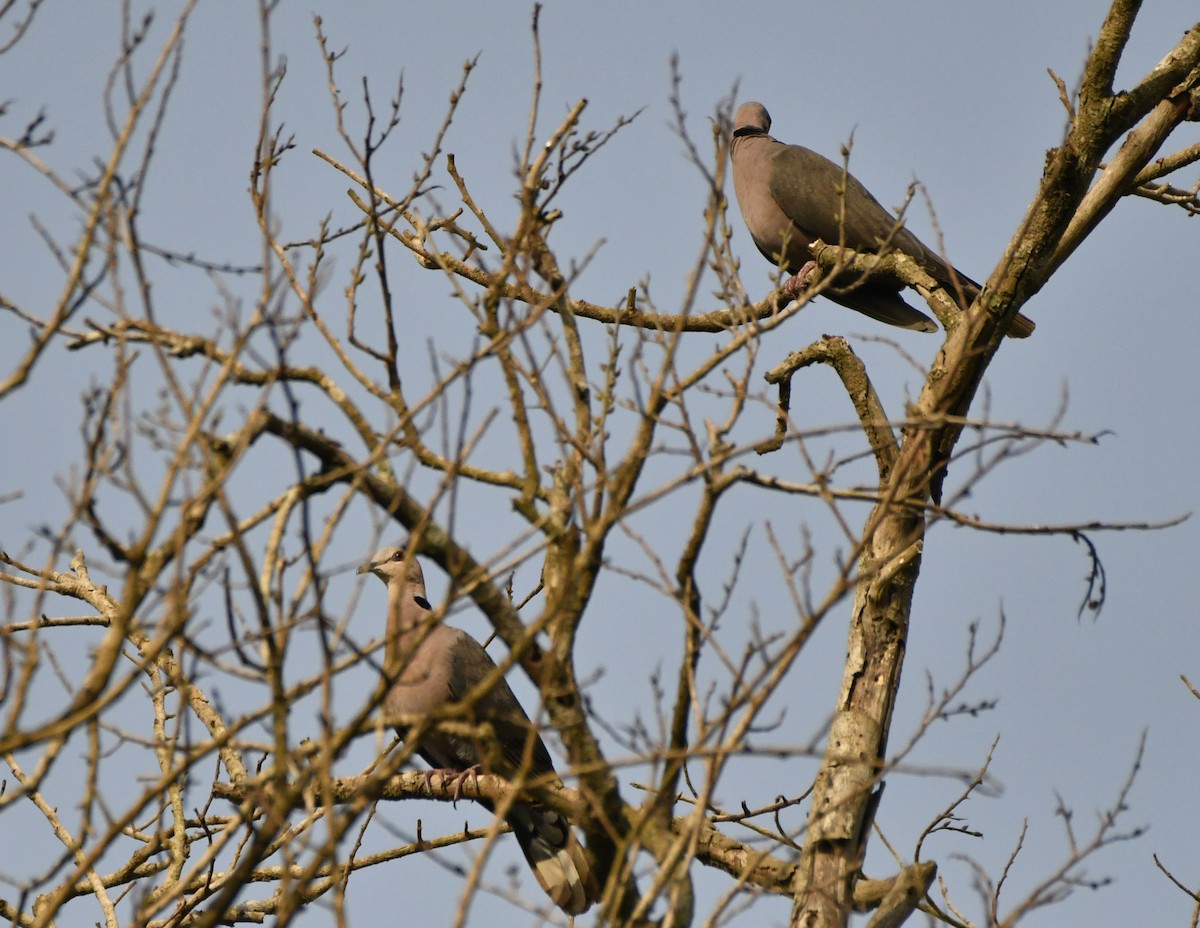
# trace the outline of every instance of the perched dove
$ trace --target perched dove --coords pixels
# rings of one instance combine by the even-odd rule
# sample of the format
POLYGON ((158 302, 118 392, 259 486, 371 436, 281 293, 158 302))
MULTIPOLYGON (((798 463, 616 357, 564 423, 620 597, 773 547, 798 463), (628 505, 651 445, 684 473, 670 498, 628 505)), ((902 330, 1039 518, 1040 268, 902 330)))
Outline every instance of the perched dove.
MULTIPOLYGON (((841 243, 858 252, 877 253, 885 246, 913 257, 956 301, 960 286, 968 304, 980 293, 980 285, 948 265, 903 226, 897 227, 897 218, 839 165, 806 148, 782 143, 768 135, 772 119, 762 104, 748 101, 737 108, 731 150, 735 192, 744 221, 759 252, 794 275, 784 286, 793 295, 803 290, 812 259, 807 247, 817 238, 829 244, 841 243)), ((823 294, 836 302, 890 325, 927 332, 937 331, 934 321, 902 300, 897 283, 870 276, 855 287, 853 278, 835 281, 841 286, 824 289, 823 294)), ((1032 333, 1035 323, 1019 314, 1010 325, 1009 336, 1025 337, 1032 333)))
MULTIPOLYGON (((386 583, 388 591, 386 658, 388 668, 401 668, 383 704, 387 715, 420 714, 462 698, 497 667, 482 645, 461 630, 438 622, 431 629, 422 566, 401 547, 386 547, 376 552, 356 573, 372 573, 386 583)), ((464 776, 479 769, 512 780, 521 772, 528 779, 557 779, 547 748, 504 679, 473 704, 467 722, 489 722, 498 742, 490 751, 473 739, 432 729, 423 733, 417 753, 434 768, 464 776)), ((556 905, 571 916, 589 909, 594 895, 588 862, 569 822, 555 810, 518 800, 504 814, 539 884, 556 905)))

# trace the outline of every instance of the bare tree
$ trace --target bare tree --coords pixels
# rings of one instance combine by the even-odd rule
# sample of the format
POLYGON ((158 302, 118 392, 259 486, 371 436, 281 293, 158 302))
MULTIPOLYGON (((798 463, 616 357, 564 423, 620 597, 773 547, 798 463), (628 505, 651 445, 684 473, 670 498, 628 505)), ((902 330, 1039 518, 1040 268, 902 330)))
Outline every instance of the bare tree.
MULTIPOLYGON (((551 244, 561 197, 629 120, 589 130, 582 100, 552 126, 543 119, 539 68, 516 166, 518 209, 482 198, 443 146, 475 63, 469 60, 407 189, 391 189, 380 166, 400 123, 402 88, 385 105, 363 84, 364 126, 352 128, 335 41, 316 23, 336 132, 353 158, 315 153, 351 190, 320 227, 285 236, 272 190, 299 152, 271 113, 287 72, 270 47, 272 4, 262 3, 262 112, 250 185, 260 254, 236 266, 163 250, 139 226, 158 143, 168 124, 191 4, 158 48, 127 15, 124 53, 107 90, 112 151, 77 184, 40 160, 53 138, 39 117, 0 146, 54 186, 84 221, 40 231, 62 267, 57 304, 39 309, 2 297, 6 331, 32 331, 0 381, 0 399, 19 410, 55 364, 88 363, 99 373, 78 424, 84 451, 61 479, 70 517, 31 540, 5 539, 1 751, 7 767, 0 816, 33 809, 63 846, 0 894, 0 915, 21 927, 70 921, 189 926, 292 920, 309 901, 325 901, 341 924, 359 872, 470 841, 478 861, 461 880, 460 924, 481 892, 505 894, 544 911, 545 901, 487 881, 481 865, 502 842, 502 825, 396 837, 373 825, 381 801, 478 798, 502 803, 525 791, 571 815, 585 834, 604 924, 718 924, 766 894, 792 899, 795 926, 839 926, 864 909, 873 928, 902 924, 917 908, 947 925, 1012 924, 1080 883, 1079 865, 1100 848, 1138 833, 1123 823, 1127 785, 1092 834, 1071 834, 1071 854, 1023 900, 1001 899, 1006 876, 977 865, 974 886, 934 885, 937 863, 921 856, 928 835, 960 828, 960 809, 987 780, 986 764, 898 858, 894 874, 869 880, 862 869, 884 783, 934 721, 963 711, 964 686, 1001 644, 973 627, 960 679, 930 696, 925 719, 897 750, 891 729, 926 530, 939 520, 1005 534, 1060 533, 1084 540, 1093 563, 1088 601, 1102 600, 1104 575, 1089 535, 1116 523, 1029 526, 986 523, 957 507, 967 492, 1011 456, 1041 442, 1087 441, 1090 436, 993 422, 970 411, 1009 322, 1123 197, 1138 195, 1196 212, 1197 190, 1171 187, 1164 178, 1200 160, 1200 145, 1166 153, 1173 132, 1200 112, 1200 23, 1132 88, 1117 90, 1113 77, 1139 4, 1115 0, 1075 92, 1056 77, 1069 128, 1048 157, 1040 189, 975 306, 965 314, 902 256, 853 256, 830 242, 813 250, 824 270, 892 274, 921 291, 945 328, 943 345, 913 402, 880 395, 846 339, 827 336, 780 361, 774 335, 805 303, 748 299, 730 243, 725 194, 730 100, 719 105, 710 140, 692 137, 676 98, 677 129, 707 190, 693 271, 681 301, 666 312, 633 283, 619 303, 589 302, 574 287, 587 256, 567 256, 551 244), (541 704, 525 706, 561 743, 571 788, 485 776, 453 783, 402 770, 431 726, 463 725, 462 703, 417 720, 398 746, 380 711, 393 672, 381 657, 382 624, 351 617, 383 610, 371 589, 347 601, 330 587, 397 526, 448 582, 435 613, 470 600, 506 646, 500 666, 533 682, 541 704), (660 700, 635 718, 617 718, 594 698, 577 650, 610 582, 637 583, 679 642, 654 684, 660 700), (765 633, 734 605, 747 542, 713 531, 720 514, 738 494, 804 502, 840 532, 840 557, 824 563, 807 543, 772 535, 786 632, 765 633), (849 614, 846 666, 822 740, 763 746, 775 698, 819 626, 849 614), (831 433, 792 411, 792 381, 828 365, 846 390, 856 421, 831 433), (723 800, 729 764, 745 754, 785 758, 799 787, 763 804, 723 800), (208 279, 223 305, 207 327, 160 298, 164 278, 208 279), (453 296, 436 306, 412 299, 413 281, 434 275, 453 296), (504 542, 485 549, 476 532, 485 519, 503 525, 504 542), (671 554, 645 534, 656 518, 670 525, 671 554), (701 910, 692 883, 703 872, 716 900, 701 910), (971 892, 982 894, 982 921, 963 913, 971 892), (838 452, 826 459, 812 449, 829 438, 838 452), (255 280, 253 299, 231 281, 255 280)), ((1 10, 17 43, 38 5, 1 10)))

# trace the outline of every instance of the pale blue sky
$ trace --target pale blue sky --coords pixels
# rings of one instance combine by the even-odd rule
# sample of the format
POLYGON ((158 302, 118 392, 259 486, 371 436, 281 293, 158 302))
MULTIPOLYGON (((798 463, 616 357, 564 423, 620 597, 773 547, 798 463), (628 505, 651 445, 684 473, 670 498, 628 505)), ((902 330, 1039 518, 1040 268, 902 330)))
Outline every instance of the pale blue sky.
MULTIPOLYGON (((568 187, 552 242, 564 260, 596 252, 573 293, 609 304, 646 277, 658 306, 671 310, 699 250, 704 188, 671 129, 669 58, 678 53, 684 104, 699 142, 717 103, 731 93, 767 104, 777 137, 835 156, 853 132, 852 170, 884 204, 898 205, 912 179, 925 183, 954 263, 975 278, 986 279, 1037 187, 1045 151, 1058 142, 1066 119, 1047 67, 1073 84, 1106 8, 1100 1, 926 3, 548 3, 542 13, 544 134, 579 97, 589 98, 584 127, 604 130, 619 115, 646 108, 568 187)), ((1026 850, 1010 879, 1013 902, 1066 856, 1063 830, 1052 814, 1060 794, 1085 834, 1126 776, 1143 730, 1149 743, 1125 824, 1150 831, 1089 861, 1086 875, 1116 882, 1029 917, 1024 925, 1186 925, 1192 905, 1153 868, 1152 853, 1196 885, 1200 708, 1178 679, 1200 680, 1200 628, 1192 582, 1199 565, 1200 527, 1195 519, 1165 532, 1095 535, 1108 575, 1108 601, 1098 621, 1076 617, 1088 563, 1070 539, 984 536, 939 525, 928 538, 892 746, 901 747, 924 706, 927 669, 941 688, 959 675, 969 621, 1008 617, 1002 651, 963 695, 967 702, 999 700, 995 710, 933 727, 909 761, 916 766, 973 770, 999 734, 992 772, 1003 792, 973 801, 965 814, 983 839, 941 838, 926 846, 970 915, 979 916, 959 854, 975 855, 995 877, 1028 819, 1026 850)), ((990 475, 963 508, 988 520, 1018 523, 1167 519, 1196 509, 1197 268, 1200 228, 1180 211, 1133 199, 1121 205, 1027 308, 1037 334, 1003 347, 986 380, 992 418, 1045 427, 1068 396, 1062 429, 1107 434, 1096 446, 1046 446, 990 475)), ((403 122, 382 185, 403 190, 436 128, 465 58, 481 56, 446 146, 486 210, 504 227, 515 213, 512 151, 526 127, 531 69, 528 6, 511 2, 304 4, 284 0, 272 36, 289 69, 275 116, 297 140, 276 178, 276 209, 287 239, 309 237, 322 216, 352 222, 346 180, 308 152, 319 147, 341 158, 311 16, 320 13, 333 47, 347 49, 337 66, 352 126, 361 124, 360 78, 366 75, 381 109, 404 73, 403 122)), ((260 259, 247 185, 259 110, 257 21, 250 4, 200 3, 188 30, 183 67, 146 195, 141 234, 162 246, 240 264, 260 259)), ((0 98, 12 101, 0 133, 11 137, 43 106, 57 141, 40 156, 70 177, 108 150, 99 97, 118 43, 111 5, 47 2, 26 39, 0 61, 0 98)), ((0 507, 0 545, 16 551, 41 523, 61 524, 67 510, 48 474, 68 474, 78 453, 78 399, 101 357, 57 352, 20 393, 0 405, 0 495, 23 494, 0 507), (15 440, 36 422, 55 422, 61 437, 15 440)), ((651 712, 648 673, 676 668, 677 615, 616 578, 600 588, 581 635, 582 668, 601 674, 591 692, 594 708, 619 726, 651 712)), ((723 516, 708 567, 723 578, 730 544, 751 526, 752 563, 721 633, 736 647, 752 615, 786 628, 790 612, 766 543, 765 523, 786 539, 811 526, 820 572, 842 548, 815 502, 764 500, 747 491, 723 516)), ((79 222, 58 193, 9 154, 0 159, 0 294, 37 312, 54 302, 60 275, 26 218, 32 214, 65 239, 79 222)), ((775 701, 787 715, 770 742, 806 743, 831 712, 845 642, 845 611, 823 627, 775 701)), ((398 892, 429 907, 424 925, 448 923, 456 881, 422 861, 404 860, 353 881, 348 909, 357 925, 396 913, 398 892)), ((765 368, 824 332, 893 337, 926 364, 939 347, 937 337, 891 331, 822 300, 773 335, 759 362, 765 368)), ((878 822, 903 855, 923 824, 959 791, 950 778, 894 776, 889 780, 878 822)), ((1128 83, 1150 69, 1196 19, 1194 3, 1146 3, 1119 75, 1128 83)), ((718 793, 730 805, 798 791, 809 768, 756 760, 734 768, 718 793)), ((158 303, 176 324, 207 332, 219 295, 202 273, 164 275, 158 303)), ((827 371, 797 378, 792 415, 812 427, 848 421, 851 409, 827 371)), ((882 346, 857 342, 894 417, 920 379, 882 346)), ((395 254, 393 264, 424 319, 455 312, 444 282, 395 254)), ((464 539, 480 557, 500 548, 515 524, 496 499, 498 517, 463 523, 464 539)), ((449 827, 470 813, 415 802, 390 805, 380 815, 408 833, 417 817, 449 827)), ((734 215, 735 241, 752 296, 768 292, 771 274, 734 215)), ((672 564, 681 539, 667 508, 638 526, 672 564)), ((472 923, 527 925, 530 917, 495 900, 478 900, 472 923)), ((16 877, 41 839, 32 824, 29 843, 0 848, 0 874, 16 877)), ((25 325, 0 315, 2 371, 25 346, 25 325)), ((739 925, 785 924, 785 900, 755 905, 739 925)), ((702 901, 721 894, 726 877, 695 869, 702 901)), ((361 591, 359 610, 382 610, 382 589, 372 582, 361 591)), ((866 866, 873 877, 893 872, 878 841, 866 866)), ((645 570, 633 546, 612 550, 616 564, 645 570)), ((370 549, 347 532, 341 543, 347 563, 370 549)), ((159 42, 177 7, 163 4, 154 30, 159 42)), ((350 603, 355 585, 348 573, 330 592, 350 603)), ((1188 124, 1167 150, 1196 142, 1200 129, 1188 124)), ((467 610, 455 619, 482 636, 483 619, 467 610)), ((928 239, 928 214, 916 208, 910 225, 928 239)), ((224 280, 250 301, 257 282, 224 280)), ((348 263, 341 259, 329 291, 342 289, 348 263)), ((247 493, 277 491, 268 472, 247 493)))

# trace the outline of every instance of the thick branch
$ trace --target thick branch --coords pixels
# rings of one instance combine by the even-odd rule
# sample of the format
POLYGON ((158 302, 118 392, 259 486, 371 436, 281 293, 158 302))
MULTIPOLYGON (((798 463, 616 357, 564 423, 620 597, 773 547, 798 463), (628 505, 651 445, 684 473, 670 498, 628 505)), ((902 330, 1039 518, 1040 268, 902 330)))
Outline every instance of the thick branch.
POLYGON ((768 383, 779 384, 781 415, 777 434, 780 444, 787 431, 787 399, 790 395, 790 379, 797 370, 815 363, 825 363, 834 368, 848 393, 876 459, 881 484, 885 483, 897 457, 899 448, 889 420, 864 366, 845 339, 839 336, 831 337, 827 336, 807 348, 791 354, 764 375, 768 383))
POLYGON ((913 586, 919 569, 924 527, 919 507, 940 501, 947 466, 962 430, 961 424, 986 369, 1022 303, 1042 286, 1054 269, 1129 188, 1175 126, 1190 114, 1195 83, 1179 87, 1185 78, 1195 82, 1200 55, 1200 25, 1192 29, 1176 49, 1131 94, 1111 95, 1111 82, 1137 3, 1117 0, 1087 67, 1079 109, 1065 144, 1051 153, 1040 191, 983 294, 985 312, 969 313, 949 335, 928 376, 882 496, 863 530, 847 662, 826 754, 814 789, 808 834, 794 882, 793 926, 843 926, 849 916, 853 883, 860 867, 873 814, 905 649, 913 586), (1091 180, 1111 143, 1146 113, 1150 115, 1119 154, 1123 165, 1089 191, 1091 180))

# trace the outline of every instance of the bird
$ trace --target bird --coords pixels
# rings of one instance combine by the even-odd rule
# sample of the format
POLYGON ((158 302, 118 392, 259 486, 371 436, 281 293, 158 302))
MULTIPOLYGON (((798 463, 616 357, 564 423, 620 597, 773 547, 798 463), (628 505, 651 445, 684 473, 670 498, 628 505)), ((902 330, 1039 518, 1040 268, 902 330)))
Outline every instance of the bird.
MULTIPOLYGON (((475 639, 460 629, 432 620, 421 564, 401 545, 381 548, 356 573, 375 575, 387 585, 386 667, 396 674, 382 706, 387 716, 420 715, 462 698, 495 669, 496 663, 475 639)), ((490 723, 497 742, 490 751, 476 739, 431 728, 421 734, 417 754, 433 768, 461 779, 481 770, 511 780, 522 774, 527 779, 560 782, 545 744, 505 680, 501 678, 491 690, 474 702, 466 721, 490 723)), ((504 814, 538 883, 554 903, 568 915, 578 915, 590 908, 595 896, 588 860, 568 821, 561 813, 536 802, 515 800, 504 814)), ((396 729, 402 739, 408 735, 404 728, 396 729)), ((493 809, 491 802, 479 800, 486 808, 493 809)))
MULTIPOLYGON (((793 296, 804 289, 808 273, 815 268, 808 246, 817 238, 828 244, 843 244, 859 253, 879 253, 885 248, 909 255, 957 301, 961 287, 964 310, 983 288, 975 281, 954 269, 900 224, 895 215, 879 203, 861 183, 838 165, 811 149, 779 142, 769 134, 772 118, 760 102, 745 102, 737 109, 734 120, 731 149, 735 193, 744 222, 758 250, 771 261, 794 275, 784 286, 793 296)), ((925 332, 937 331, 935 322, 900 298, 901 284, 881 276, 864 278, 838 277, 822 294, 842 305, 894 326, 925 332)), ((1023 338, 1032 333, 1035 323, 1019 313, 1010 324, 1008 335, 1023 338)))

